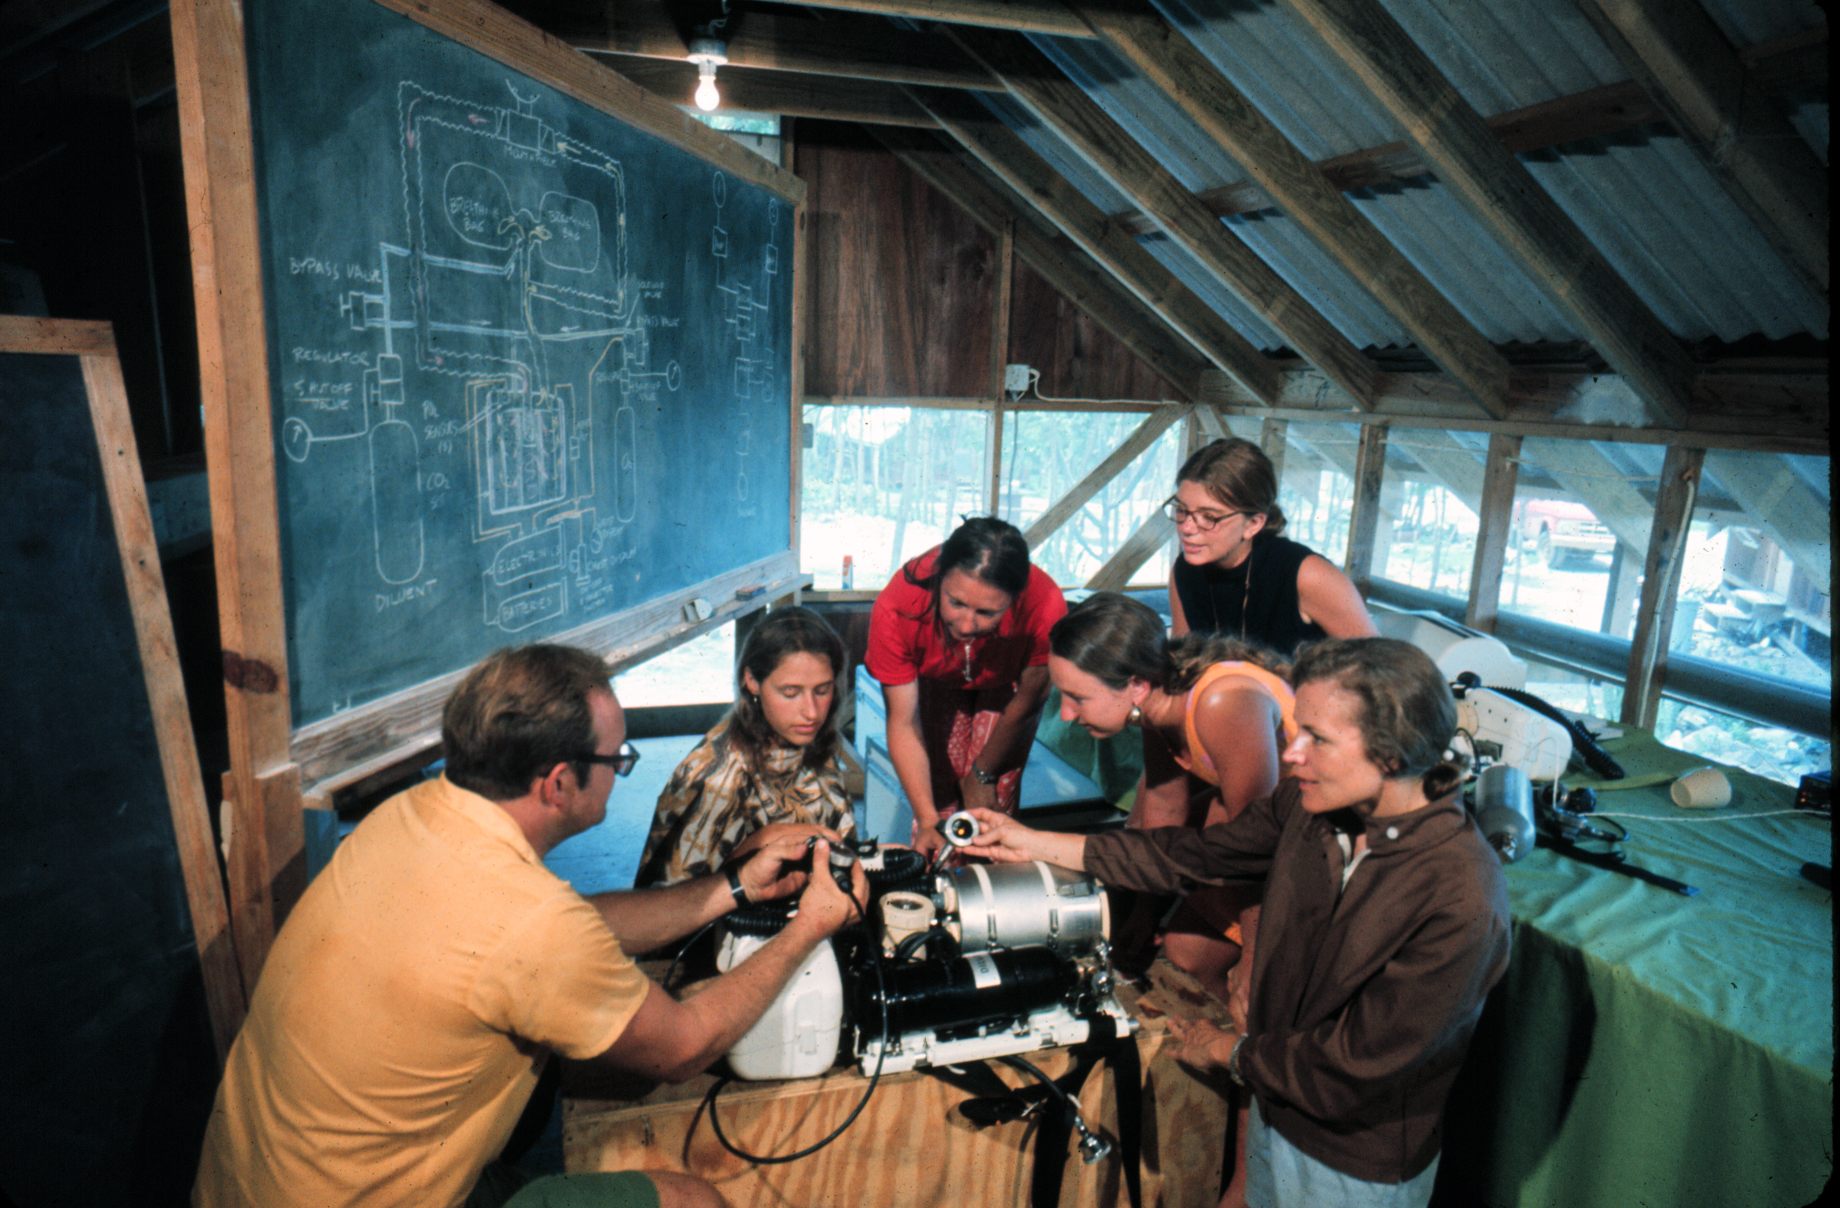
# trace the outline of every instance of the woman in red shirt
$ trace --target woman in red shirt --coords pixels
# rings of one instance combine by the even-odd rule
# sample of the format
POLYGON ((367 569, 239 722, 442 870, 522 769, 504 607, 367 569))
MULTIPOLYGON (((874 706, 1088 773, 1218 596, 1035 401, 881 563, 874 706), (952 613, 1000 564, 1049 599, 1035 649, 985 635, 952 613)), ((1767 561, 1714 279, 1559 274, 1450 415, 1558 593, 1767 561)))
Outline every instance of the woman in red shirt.
POLYGON ((1048 632, 1067 610, 1060 588, 1030 561, 1027 544, 1014 526, 991 516, 968 520, 940 546, 906 563, 878 596, 872 611, 866 665, 884 689, 889 754, 914 815, 912 842, 929 856, 944 844, 935 826, 941 817, 969 805, 1013 814, 1019 799, 1021 775, 1048 690, 1048 632))

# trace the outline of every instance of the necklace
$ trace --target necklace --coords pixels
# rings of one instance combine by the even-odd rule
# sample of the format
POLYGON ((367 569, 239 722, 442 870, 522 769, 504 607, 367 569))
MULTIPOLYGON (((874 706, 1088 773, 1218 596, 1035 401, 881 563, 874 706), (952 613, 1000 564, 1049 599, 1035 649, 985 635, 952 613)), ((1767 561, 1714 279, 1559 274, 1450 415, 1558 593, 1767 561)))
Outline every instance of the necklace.
MULTIPOLYGON (((1247 622, 1249 610, 1251 579, 1254 546, 1249 543, 1245 565, 1245 583, 1242 601, 1239 638, 1243 642, 1247 640, 1247 622)), ((1210 588, 1207 595, 1210 608, 1211 628, 1213 632, 1219 632, 1221 627, 1218 616, 1218 603, 1215 592, 1210 588)))
POLYGON ((965 684, 969 684, 974 680, 973 653, 972 643, 967 641, 963 645, 963 675, 965 684))

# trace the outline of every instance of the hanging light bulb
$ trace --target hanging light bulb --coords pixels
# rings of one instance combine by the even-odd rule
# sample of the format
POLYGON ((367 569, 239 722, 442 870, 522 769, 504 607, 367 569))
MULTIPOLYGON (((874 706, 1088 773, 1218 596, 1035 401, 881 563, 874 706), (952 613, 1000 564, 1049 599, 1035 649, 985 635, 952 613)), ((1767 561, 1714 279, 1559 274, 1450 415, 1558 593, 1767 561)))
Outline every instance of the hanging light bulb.
POLYGON ((717 67, 727 64, 725 41, 713 38, 694 38, 689 43, 688 61, 698 67, 699 83, 693 96, 697 108, 705 112, 712 112, 720 105, 720 97, 715 80, 717 67))

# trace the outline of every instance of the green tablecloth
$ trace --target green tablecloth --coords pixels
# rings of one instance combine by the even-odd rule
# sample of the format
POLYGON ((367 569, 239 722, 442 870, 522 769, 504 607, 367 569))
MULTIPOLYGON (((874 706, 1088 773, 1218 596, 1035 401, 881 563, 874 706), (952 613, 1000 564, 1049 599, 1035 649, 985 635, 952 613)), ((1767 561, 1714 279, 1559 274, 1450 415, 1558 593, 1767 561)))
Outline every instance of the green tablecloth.
MULTIPOLYGON (((1692 899, 1540 849, 1507 870, 1514 925, 1512 968, 1490 1005, 1451 1105, 1438 1203, 1619 1208, 1642 1205, 1800 1206, 1816 1200, 1832 1172, 1833 916, 1831 896, 1798 875, 1803 862, 1833 863, 1830 823, 1792 810, 1793 790, 1733 768, 1734 802, 1718 810, 1681 810, 1670 802, 1665 784, 1619 791, 1582 777, 1600 789, 1598 810, 1627 826, 1629 862, 1698 887, 1692 899)), ((1098 742, 1048 715, 1040 737, 1117 799, 1136 783, 1142 747, 1098 742)), ((1632 778, 1677 773, 1706 763, 1634 731, 1606 745, 1632 778)))
MULTIPOLYGON (((1728 770, 1735 792, 1730 807, 1692 812, 1672 805, 1665 786, 1599 793, 1599 814, 1626 814, 1629 861, 1699 888, 1692 899, 1542 850, 1508 868, 1515 950, 1509 975, 1491 1006, 1452 1104, 1445 1158, 1451 1178, 1490 1205, 1604 1205, 1804 1205, 1816 1200, 1832 1173, 1833 919, 1831 896, 1798 875, 1804 861, 1831 864, 1831 826, 1825 819, 1792 812, 1793 790, 1741 771, 1728 770)), ((1607 746, 1630 775, 1677 773, 1705 763, 1634 732, 1607 746)))

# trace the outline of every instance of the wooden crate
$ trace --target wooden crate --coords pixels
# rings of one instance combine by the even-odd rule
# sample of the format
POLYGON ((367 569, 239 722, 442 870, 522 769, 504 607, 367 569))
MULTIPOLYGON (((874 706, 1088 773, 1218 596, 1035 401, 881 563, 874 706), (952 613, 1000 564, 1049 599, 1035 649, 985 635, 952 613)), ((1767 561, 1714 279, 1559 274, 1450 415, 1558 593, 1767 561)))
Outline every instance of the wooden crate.
MULTIPOLYGON (((751 1165, 724 1150, 701 1109, 711 1076, 667 1087, 620 1086, 574 1067, 565 1081, 563 1140, 568 1171, 651 1169, 693 1173, 714 1183, 736 1205, 818 1208, 829 1205, 935 1208, 940 1205, 1027 1205, 1034 1159, 1035 1123, 1029 1119, 977 1130, 953 1108, 968 1096, 936 1077, 918 1071, 884 1076, 860 1116, 835 1142, 808 1158, 783 1165, 751 1165)), ((1213 1207, 1222 1181, 1228 1113, 1224 1079, 1202 1078, 1167 1055, 1165 1014, 1193 1017, 1216 1005, 1180 974, 1159 961, 1150 992, 1119 996, 1141 1023, 1137 1041, 1143 1075, 1142 1172, 1145 1205, 1213 1207)), ((861 1099, 867 1081, 852 1066, 812 1080, 729 1084, 717 1103, 724 1133, 737 1146, 758 1154, 786 1154, 820 1139, 842 1122, 861 1099)), ((1067 1208, 1128 1203, 1117 1154, 1089 1167, 1080 1160, 1070 1137, 1060 1203, 1067 1208)), ((1082 1114, 1110 1138, 1117 1138, 1116 1101, 1108 1062, 1090 1073, 1080 1097, 1082 1114)), ((1028 1055, 1051 1078, 1068 1069, 1067 1050, 1028 1055)), ((1009 1085, 1021 1085, 1027 1076, 993 1061, 992 1066, 1009 1085)))

